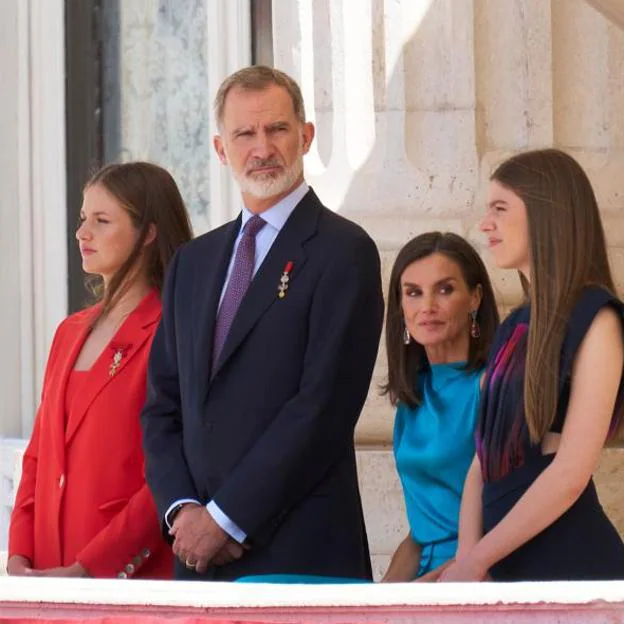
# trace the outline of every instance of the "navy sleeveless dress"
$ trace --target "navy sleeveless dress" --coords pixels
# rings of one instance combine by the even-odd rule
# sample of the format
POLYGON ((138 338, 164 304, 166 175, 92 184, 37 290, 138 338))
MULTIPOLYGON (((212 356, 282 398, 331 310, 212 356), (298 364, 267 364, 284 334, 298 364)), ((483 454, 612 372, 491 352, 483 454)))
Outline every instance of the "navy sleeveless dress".
MULTIPOLYGON (((495 527, 553 459, 555 455, 541 455, 541 444, 531 445, 524 415, 524 378, 530 310, 528 305, 514 311, 500 327, 495 338, 487 370, 477 432, 477 450, 483 474, 483 526, 486 533, 495 527)), ((490 574, 497 581, 595 580, 624 579, 624 544, 599 503, 594 484, 591 479, 584 492, 568 511, 538 535, 492 567, 490 574)), ((624 316, 624 305, 602 287, 588 287, 573 310, 562 346, 557 414, 551 431, 561 432, 568 406, 572 368, 577 351, 597 312, 605 306, 611 306, 624 316)), ((623 386, 622 381, 611 428, 620 421, 623 403, 623 386)))

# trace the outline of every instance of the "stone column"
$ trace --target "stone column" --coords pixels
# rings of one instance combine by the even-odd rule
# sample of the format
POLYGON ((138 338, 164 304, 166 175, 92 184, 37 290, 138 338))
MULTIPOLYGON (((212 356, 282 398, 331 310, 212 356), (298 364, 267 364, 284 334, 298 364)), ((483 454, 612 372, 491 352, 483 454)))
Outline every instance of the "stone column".
MULTIPOLYGON (((275 0, 273 4, 275 65, 296 77, 303 88, 308 116, 317 126, 317 144, 306 161, 306 176, 327 205, 363 225, 375 239, 381 252, 385 285, 398 248, 414 235, 433 229, 451 230, 467 237, 482 254, 488 266, 503 314, 521 300, 521 289, 515 273, 494 268, 477 225, 484 210, 484 188, 495 164, 517 151, 556 145, 571 152, 587 169, 594 184, 605 221, 616 282, 624 291, 624 114, 624 31, 591 7, 590 3, 617 22, 621 3, 616 0, 408 0, 275 0)), ((373 382, 356 434, 360 475, 375 563, 379 571, 406 530, 392 457, 387 450, 392 442, 393 410, 377 391, 387 372, 382 344, 373 382)), ((613 482, 614 451, 607 456, 600 478, 604 484, 613 482)), ((621 513, 606 501, 614 518, 621 513)))
MULTIPOLYGON (((624 202, 621 172, 624 158, 624 72, 624 32, 582 0, 442 0, 417 2, 412 0, 278 0, 273 3, 275 64, 300 80, 309 116, 317 125, 317 142, 306 162, 306 177, 330 207, 361 223, 376 239, 383 259, 385 280, 399 247, 416 234, 433 229, 451 230, 467 236, 482 252, 489 267, 503 312, 520 301, 518 277, 491 265, 477 226, 483 210, 483 188, 492 169, 499 161, 516 151, 555 145, 572 152, 589 171, 609 230, 611 252, 618 284, 624 285, 624 267, 619 260, 624 202)), ((391 411, 372 389, 357 437, 361 445, 388 445, 391 433, 391 411)), ((381 352, 375 381, 384 378, 384 356, 381 352)), ((620 6, 607 0, 593 4, 620 6)))
POLYGON ((58 322, 66 315, 67 305, 64 72, 64 3, 60 0, 5 0, 2 4, 2 18, 0 26, 0 74, 2 78, 2 96, 0 100, 0 278, 0 495, 0 550, 6 545, 6 530, 14 492, 13 475, 15 463, 15 450, 23 447, 25 441, 10 438, 27 438, 30 434, 35 414, 47 352, 58 322))
POLYGON ((588 3, 618 26, 624 29, 624 4, 619 0, 587 0, 588 3))
POLYGON ((2 35, 0 39, 0 72, 3 82, 0 110, 0 289, 2 296, 0 312, 0 436, 26 437, 30 434, 47 352, 57 324, 66 314, 67 300, 64 96, 64 12, 62 0, 6 0, 2 5, 2 35))
POLYGON ((502 3, 495 0, 475 0, 475 14, 476 120, 476 137, 479 156, 479 170, 470 183, 475 195, 467 220, 467 234, 470 241, 480 249, 494 286, 503 313, 521 301, 521 293, 515 272, 497 270, 483 245, 483 238, 478 230, 478 223, 484 209, 484 192, 490 173, 497 163, 517 151, 551 146, 553 142, 553 90, 551 0, 514 0, 502 3))
POLYGON ((8 435, 21 435, 20 413, 21 409, 21 395, 20 391, 22 372, 22 342, 20 336, 20 305, 21 301, 20 280, 27 267, 22 268, 20 254, 20 229, 21 213, 18 208, 20 204, 20 164, 27 160, 22 150, 24 134, 28 132, 21 108, 24 99, 24 86, 20 79, 20 72, 24 71, 27 61, 20 49, 20 40, 24 35, 23 4, 16 0, 3 3, 0 42, 0 60, 4 94, 0 101, 0 132, 3 148, 0 152, 0 174, 2 178, 0 185, 0 277, 0 288, 3 304, 0 308, 0 340, 3 356, 0 360, 0 395, 2 399, 0 410, 0 425, 8 435))

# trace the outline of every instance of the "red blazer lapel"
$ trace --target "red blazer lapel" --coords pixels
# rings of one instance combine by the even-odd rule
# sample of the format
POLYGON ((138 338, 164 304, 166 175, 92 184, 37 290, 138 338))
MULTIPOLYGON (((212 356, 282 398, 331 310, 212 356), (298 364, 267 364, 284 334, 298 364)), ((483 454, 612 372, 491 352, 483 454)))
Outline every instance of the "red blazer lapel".
POLYGON ((67 337, 62 344, 63 352, 59 353, 57 363, 48 385, 50 395, 46 399, 49 423, 46 429, 51 438, 50 442, 53 446, 58 467, 63 471, 65 463, 65 404, 65 397, 70 373, 90 331, 90 320, 92 316, 90 311, 69 320, 70 325, 65 329, 67 337))
POLYGON ((91 368, 79 395, 75 400, 73 409, 68 422, 65 434, 65 444, 69 443, 84 419, 90 406, 96 398, 108 385, 119 377, 125 368, 152 334, 153 325, 160 320, 161 305, 158 292, 154 289, 145 297, 123 323, 111 341, 104 349, 91 368))

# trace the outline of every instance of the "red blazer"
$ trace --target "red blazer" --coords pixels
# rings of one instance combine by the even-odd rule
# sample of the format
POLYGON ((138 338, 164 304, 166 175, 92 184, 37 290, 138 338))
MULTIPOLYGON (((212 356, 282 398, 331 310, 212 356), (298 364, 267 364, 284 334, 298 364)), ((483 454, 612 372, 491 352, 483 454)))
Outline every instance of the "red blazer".
POLYGON ((27 557, 36 569, 70 565, 78 560, 93 577, 114 577, 171 578, 173 565, 171 550, 162 538, 161 526, 151 494, 145 481, 139 417, 145 399, 147 362, 152 340, 161 314, 161 303, 157 292, 152 290, 129 316, 88 372, 65 425, 65 395, 68 378, 89 332, 89 321, 97 311, 97 307, 74 314, 61 323, 53 340, 46 369, 41 401, 32 436, 23 459, 23 471, 11 519, 9 534, 9 556, 17 554, 27 557), (116 352, 122 355, 114 374, 110 374, 116 352))

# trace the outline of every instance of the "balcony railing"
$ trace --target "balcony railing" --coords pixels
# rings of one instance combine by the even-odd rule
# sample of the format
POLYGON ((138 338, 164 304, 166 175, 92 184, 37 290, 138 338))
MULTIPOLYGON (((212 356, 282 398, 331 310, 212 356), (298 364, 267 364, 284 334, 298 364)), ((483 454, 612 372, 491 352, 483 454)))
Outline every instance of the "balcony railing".
POLYGON ((624 582, 480 584, 316 585, 287 585, 150 581, 2 578, 0 582, 0 620, 21 621, 54 620, 55 624, 88 620, 92 624, 120 622, 195 624, 206 622, 321 623, 369 622, 379 624, 434 624, 473 622, 497 622, 568 624, 624 623, 624 582))

